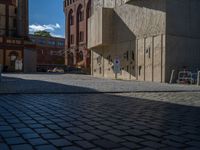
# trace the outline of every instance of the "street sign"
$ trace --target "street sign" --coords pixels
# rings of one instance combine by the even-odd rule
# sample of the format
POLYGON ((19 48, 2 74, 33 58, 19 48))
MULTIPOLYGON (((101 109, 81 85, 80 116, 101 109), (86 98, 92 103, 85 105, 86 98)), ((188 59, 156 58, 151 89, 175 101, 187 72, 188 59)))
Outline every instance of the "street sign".
POLYGON ((114 73, 116 74, 121 72, 121 66, 120 61, 117 57, 114 61, 114 73))

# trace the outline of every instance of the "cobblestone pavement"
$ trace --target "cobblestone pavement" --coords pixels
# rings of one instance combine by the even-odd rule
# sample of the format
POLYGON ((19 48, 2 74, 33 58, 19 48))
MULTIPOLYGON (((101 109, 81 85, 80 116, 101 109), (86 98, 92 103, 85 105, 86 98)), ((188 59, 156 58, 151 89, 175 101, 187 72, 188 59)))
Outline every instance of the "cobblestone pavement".
MULTIPOLYGON (((29 94, 19 94, 15 95, 0 95, 0 150, 6 150, 10 148, 14 150, 27 150, 32 149, 47 150, 60 149, 64 150, 97 149, 117 150, 140 149, 165 149, 169 150, 174 149, 193 149, 200 150, 200 108, 197 106, 193 106, 169 103, 168 102, 148 100, 131 97, 103 94, 57 94, 45 95, 39 94, 35 95, 29 94)), ((193 95, 199 96, 199 92, 193 95)), ((198 98, 193 101, 198 101, 198 98)))
POLYGON ((117 81, 94 78, 88 76, 72 75, 22 75, 6 74, 0 86, 0 150, 57 150, 114 150, 161 149, 172 150, 174 149, 187 150, 191 149, 196 150, 200 150, 200 95, 199 88, 195 86, 172 85, 155 83, 151 83, 132 81, 117 81))
POLYGON ((138 92, 134 93, 118 93, 114 95, 119 95, 124 96, 137 98, 149 100, 160 101, 171 103, 183 105, 189 106, 200 107, 200 92, 155 92, 141 92, 137 93, 138 92))
POLYGON ((194 85, 172 85, 160 83, 145 82, 133 81, 126 81, 112 80, 90 77, 92 76, 82 75, 60 74, 3 74, 3 81, 0 85, 0 93, 37 93, 57 93, 55 94, 62 93, 80 93, 111 92, 125 92, 148 91, 200 91, 200 86, 198 87, 194 85))

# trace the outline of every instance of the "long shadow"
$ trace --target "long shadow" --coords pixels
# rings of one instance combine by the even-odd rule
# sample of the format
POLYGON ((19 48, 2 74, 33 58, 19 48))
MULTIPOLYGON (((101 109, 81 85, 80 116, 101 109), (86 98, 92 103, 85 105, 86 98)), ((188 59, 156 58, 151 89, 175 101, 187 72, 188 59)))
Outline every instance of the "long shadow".
POLYGON ((165 2, 162 0, 157 0, 157 3, 160 3, 157 5, 156 6, 154 2, 151 1, 153 0, 147 0, 149 1, 143 0, 131 0, 126 4, 138 6, 139 7, 153 9, 165 12, 166 10, 165 2), (164 7, 159 7, 162 6, 164 7))
MULTIPOLYGON (((11 93, 19 92, 20 93, 12 97, 12 93, 8 95, 0 94, 0 124, 5 124, 19 134, 27 142, 31 141, 21 134, 25 132, 33 132, 38 134, 38 138, 44 139, 51 144, 51 140, 46 139, 38 133, 43 132, 37 128, 47 129, 45 131, 56 134, 61 139, 66 139, 72 141, 72 136, 80 137, 97 147, 105 149, 124 148, 128 148, 135 149, 143 147, 157 149, 163 147, 179 149, 196 148, 196 149, 200 148, 200 108, 197 107, 181 105, 158 101, 140 99, 122 96, 116 96, 109 94, 102 93, 100 94, 95 94, 96 91, 92 89, 60 84, 49 82, 33 80, 25 80, 14 78, 4 77, 3 81, 0 85, 1 88, 4 88, 6 83, 8 85, 6 90, 16 91, 11 93), (65 91, 72 92, 83 92, 78 94, 61 94, 65 91), (18 127, 27 124, 25 129, 18 127), (13 84, 17 85, 15 90, 12 89, 13 84), (83 133, 89 133, 94 136, 88 136, 83 133), (19 88, 26 87, 23 91, 19 88), (89 92, 94 92, 93 94, 86 94, 89 92)), ((12 135, 5 134, 2 127, 0 130, 0 140, 10 146, 9 143, 8 136, 12 137, 12 135)), ((73 141, 74 146, 82 146, 73 141)))
POLYGON ((38 80, 27 80, 18 78, 10 77, 5 77, 5 75, 2 79, 2 82, 0 82, 0 94, 57 94, 68 93, 66 94, 75 93, 95 93, 98 92, 94 90, 94 89, 82 87, 67 85, 56 83, 38 80))

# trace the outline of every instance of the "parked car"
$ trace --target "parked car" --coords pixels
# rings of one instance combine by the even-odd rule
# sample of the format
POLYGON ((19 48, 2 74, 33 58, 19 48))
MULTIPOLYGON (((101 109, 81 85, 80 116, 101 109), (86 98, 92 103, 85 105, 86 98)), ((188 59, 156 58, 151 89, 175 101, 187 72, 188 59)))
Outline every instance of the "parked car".
POLYGON ((56 68, 50 69, 48 69, 47 72, 50 73, 64 73, 64 69, 55 67, 56 68))

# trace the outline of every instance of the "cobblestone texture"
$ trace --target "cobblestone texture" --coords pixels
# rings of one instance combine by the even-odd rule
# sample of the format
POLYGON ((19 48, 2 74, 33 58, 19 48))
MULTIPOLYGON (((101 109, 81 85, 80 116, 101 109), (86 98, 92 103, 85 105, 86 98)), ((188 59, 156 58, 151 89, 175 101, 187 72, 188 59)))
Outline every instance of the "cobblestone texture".
MULTIPOLYGON (((20 94, 16 95, 0 95, 0 148, 6 149, 10 148, 15 149, 62 149, 132 149, 142 149, 146 148, 153 149, 166 149, 170 147, 172 149, 182 149, 193 148, 198 150, 200 147, 200 111, 199 107, 170 103, 164 101, 148 100, 125 96, 102 94, 82 94, 78 95, 72 94, 41 94, 33 95, 20 94)), ((194 93, 194 98, 200 94, 198 93, 194 93)), ((194 99, 193 102, 200 100, 198 99, 194 99)))
MULTIPOLYGON (((200 150, 200 92, 192 92, 194 88, 199 89, 193 86, 172 85, 171 89, 164 92, 144 92, 124 93, 122 87, 122 93, 117 93, 109 87, 105 87, 111 83, 114 86, 119 85, 123 86, 127 85, 134 89, 136 85, 140 85, 139 89, 146 89, 150 86, 154 89, 164 86, 164 90, 171 86, 164 84, 159 84, 139 82, 116 81, 93 78, 86 76, 80 77, 76 75, 47 75, 43 76, 39 75, 22 75, 22 79, 18 79, 4 78, 3 84, 0 85, 2 94, 0 96, 0 150, 46 150, 99 150, 103 149, 110 150, 161 149, 168 149, 166 150, 176 149, 185 150, 189 149, 200 150), (104 88, 108 91, 113 91, 114 93, 95 93, 96 88, 101 86, 100 90, 104 88), (86 94, 68 94, 70 90, 77 90, 82 92, 86 91, 86 94), (5 94, 3 87, 11 90, 8 92, 19 94, 5 94), (179 92, 178 88, 188 89, 192 89, 185 92, 179 92), (71 82, 75 82, 73 86, 66 85, 71 82), (49 84, 44 78, 49 77, 49 84), (91 88, 84 88, 86 83, 91 88), (172 89, 177 90, 176 92, 168 92, 172 89), (90 79, 94 80, 90 84, 90 79), (58 94, 53 94, 53 90, 58 94), (38 77, 33 79, 36 76, 38 77)), ((20 76, 11 74, 10 76, 20 76)))

